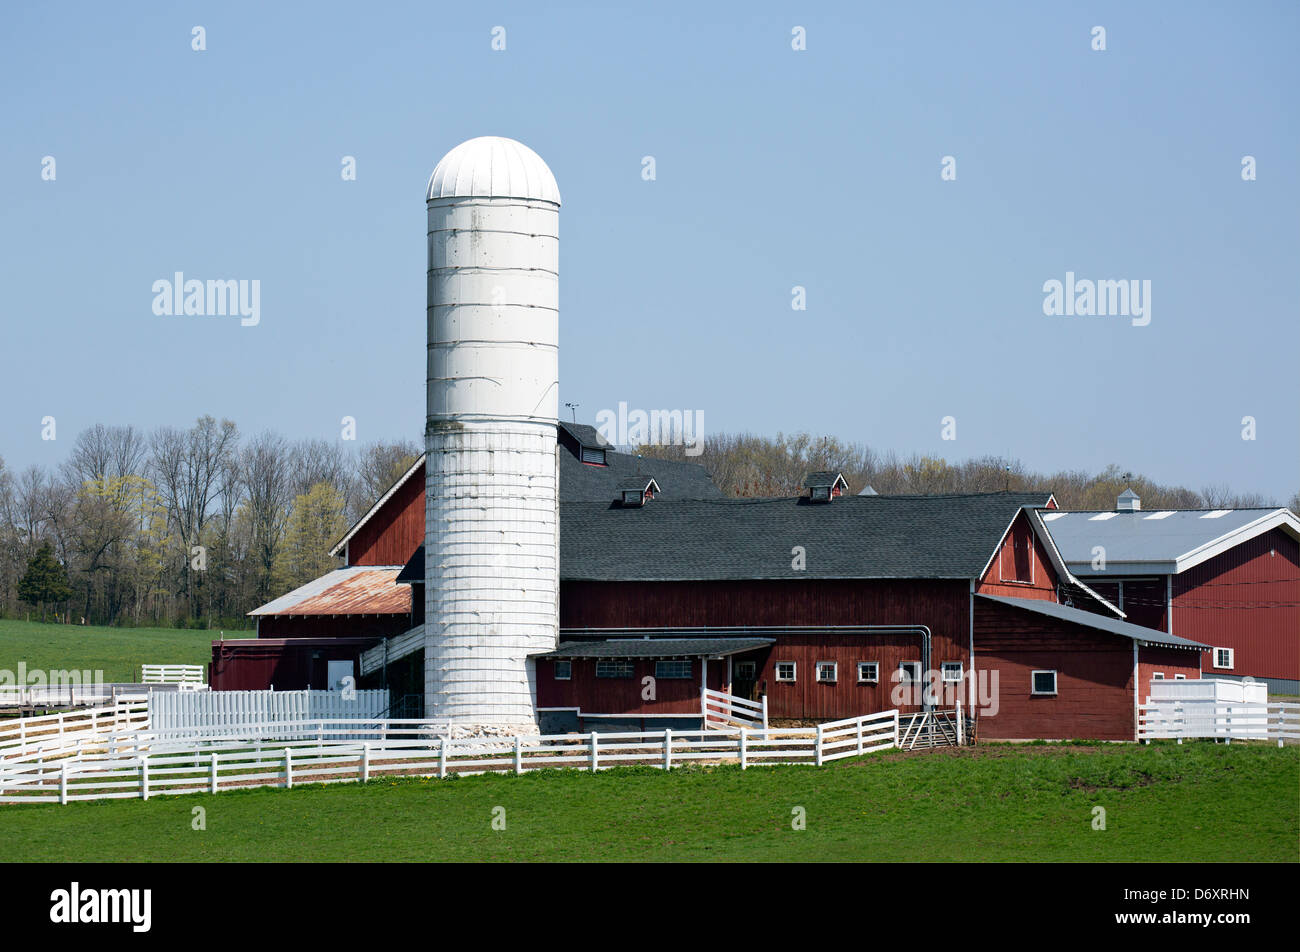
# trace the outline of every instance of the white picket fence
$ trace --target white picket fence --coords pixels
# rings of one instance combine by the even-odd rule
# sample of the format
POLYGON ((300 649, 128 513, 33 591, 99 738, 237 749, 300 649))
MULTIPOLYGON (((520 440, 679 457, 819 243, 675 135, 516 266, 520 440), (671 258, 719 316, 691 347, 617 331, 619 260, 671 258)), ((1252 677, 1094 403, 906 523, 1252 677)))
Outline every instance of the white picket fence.
POLYGON ((168 731, 139 731, 107 737, 99 749, 82 749, 63 758, 18 762, 0 761, 0 803, 50 803, 228 790, 256 786, 288 787, 304 783, 363 782, 378 776, 446 776, 450 773, 514 772, 561 767, 595 770, 628 764, 667 769, 690 762, 737 763, 743 769, 758 765, 794 764, 817 765, 896 746, 899 731, 896 710, 804 728, 738 728, 630 733, 599 733, 500 738, 437 736, 446 726, 420 721, 321 720, 297 724, 297 738, 182 736, 168 731), (322 740, 340 732, 353 739, 322 740))
POLYGON ((1276 741, 1279 747, 1287 740, 1300 740, 1300 703, 1289 702, 1247 703, 1227 703, 1210 699, 1187 698, 1149 702, 1139 706, 1137 737, 1139 741, 1176 738, 1180 743, 1185 739, 1216 739, 1229 743, 1233 740, 1251 740, 1276 741))
POLYGON ((309 690, 291 691, 222 691, 151 693, 149 697, 149 727, 159 731, 188 730, 192 736, 212 737, 229 736, 246 736, 248 725, 261 725, 264 737, 295 736, 295 726, 308 721, 369 719, 380 718, 385 712, 389 703, 386 689, 346 691, 309 690))
POLYGON ((705 727, 725 725, 752 727, 766 727, 768 722, 767 713, 767 697, 763 695, 760 702, 755 702, 745 698, 706 688, 701 688, 701 711, 705 727))
POLYGON ((106 738, 138 732, 149 727, 147 700, 144 696, 118 697, 111 705, 33 717, 0 720, 0 772, 18 762, 46 757, 65 757, 81 749, 101 744, 106 738))
POLYGON ((162 684, 175 683, 185 685, 203 685, 205 681, 205 665, 169 664, 143 664, 141 668, 141 682, 148 684, 162 684))

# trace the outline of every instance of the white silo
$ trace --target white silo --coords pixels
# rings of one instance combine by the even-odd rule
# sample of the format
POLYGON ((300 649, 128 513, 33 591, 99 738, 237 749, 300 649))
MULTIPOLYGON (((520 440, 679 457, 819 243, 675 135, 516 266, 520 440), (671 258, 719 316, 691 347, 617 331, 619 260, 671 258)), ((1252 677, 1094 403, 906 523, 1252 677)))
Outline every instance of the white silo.
POLYGON ((558 634, 559 558, 556 434, 558 403, 558 186, 546 163, 528 147, 508 138, 480 137, 455 147, 437 164, 428 185, 428 320, 425 663, 425 716, 527 731, 535 726, 536 678, 527 655, 555 648, 558 634))

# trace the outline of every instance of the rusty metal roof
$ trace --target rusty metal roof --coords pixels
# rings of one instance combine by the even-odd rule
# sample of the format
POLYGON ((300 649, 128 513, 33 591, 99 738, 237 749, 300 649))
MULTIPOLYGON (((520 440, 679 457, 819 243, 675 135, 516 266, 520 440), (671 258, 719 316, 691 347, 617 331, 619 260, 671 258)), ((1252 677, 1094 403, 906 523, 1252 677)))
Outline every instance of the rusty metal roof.
POLYGON ((250 616, 304 616, 382 614, 408 614, 411 610, 411 591, 409 586, 395 584, 402 566, 353 566, 332 571, 250 612, 250 616))

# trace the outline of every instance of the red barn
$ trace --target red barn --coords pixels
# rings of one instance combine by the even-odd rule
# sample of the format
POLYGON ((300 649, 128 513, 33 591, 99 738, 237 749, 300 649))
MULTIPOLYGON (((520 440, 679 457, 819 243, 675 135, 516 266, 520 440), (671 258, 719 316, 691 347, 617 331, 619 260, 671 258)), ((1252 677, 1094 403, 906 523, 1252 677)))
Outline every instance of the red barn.
POLYGON ((1116 510, 1056 512, 1045 516, 1047 527, 1073 573, 1119 607, 1131 621, 1207 644, 1213 649, 1206 658, 1205 676, 1265 680, 1275 693, 1300 694, 1300 520, 1286 508, 1142 511, 1138 496, 1128 490, 1118 498, 1116 510))

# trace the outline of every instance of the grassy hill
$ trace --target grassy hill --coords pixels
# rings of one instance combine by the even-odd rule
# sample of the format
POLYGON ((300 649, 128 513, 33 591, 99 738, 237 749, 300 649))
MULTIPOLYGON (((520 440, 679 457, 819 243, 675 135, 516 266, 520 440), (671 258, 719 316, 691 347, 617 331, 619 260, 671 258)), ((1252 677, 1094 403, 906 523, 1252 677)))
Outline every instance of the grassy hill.
POLYGON ((29 670, 102 670, 104 681, 133 681, 139 678, 139 666, 144 663, 205 664, 211 659, 211 642, 220 637, 232 638, 253 637, 251 630, 240 632, 150 628, 122 628, 50 624, 0 619, 0 669, 16 672, 19 662, 25 662, 29 670))
POLYGON ((819 768, 683 768, 667 774, 650 768, 620 768, 595 774, 547 769, 526 775, 384 780, 352 784, 56 805, 2 806, 7 861, 113 862, 124 861, 894 861, 1297 862, 1300 819, 1295 793, 1300 781, 1300 748, 1199 742, 1177 745, 995 745, 934 752, 884 752, 819 768), (1106 810, 1106 830, 1093 829, 1094 807, 1106 810), (193 810, 204 807, 206 830, 192 829, 193 810), (796 807, 806 812, 806 829, 791 828, 796 807), (505 830, 493 830, 494 808, 504 808, 505 830))

